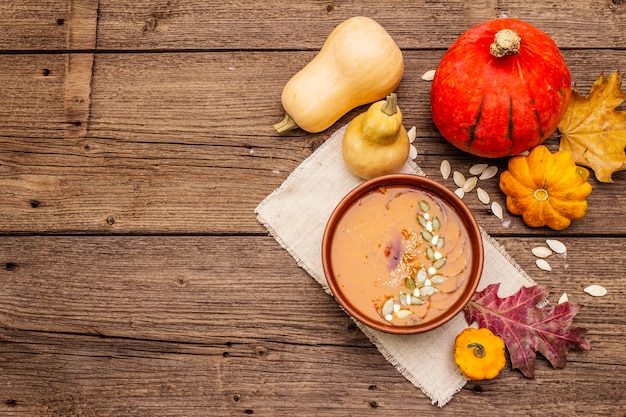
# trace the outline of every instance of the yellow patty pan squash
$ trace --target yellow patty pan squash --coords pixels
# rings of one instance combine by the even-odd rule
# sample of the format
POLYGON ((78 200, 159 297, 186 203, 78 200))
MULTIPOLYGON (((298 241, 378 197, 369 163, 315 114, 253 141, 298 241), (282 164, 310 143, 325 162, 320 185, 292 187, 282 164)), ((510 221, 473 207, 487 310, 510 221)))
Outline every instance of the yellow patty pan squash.
POLYGON ((467 328, 460 333, 455 339, 454 352, 454 359, 456 364, 464 375, 471 380, 482 380, 495 378, 504 367, 506 362, 504 341, 499 337, 486 328, 467 328))

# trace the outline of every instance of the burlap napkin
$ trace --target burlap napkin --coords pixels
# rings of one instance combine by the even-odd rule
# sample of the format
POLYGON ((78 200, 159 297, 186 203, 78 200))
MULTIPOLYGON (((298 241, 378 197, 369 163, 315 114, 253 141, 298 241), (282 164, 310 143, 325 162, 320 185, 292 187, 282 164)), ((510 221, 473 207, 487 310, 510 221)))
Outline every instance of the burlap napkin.
MULTIPOLYGON (((326 222, 338 202, 351 190, 362 182, 348 171, 343 162, 341 152, 341 142, 346 126, 338 130, 308 158, 292 172, 282 185, 268 196, 255 210, 259 220, 296 261, 298 265, 304 269, 330 294, 324 275, 321 259, 321 243, 326 222)), ((442 327, 423 334, 407 336, 392 335, 374 330, 357 322, 360 328, 385 357, 391 363, 413 384, 419 388, 438 406, 444 406, 468 381, 459 371, 453 361, 452 352, 455 336, 468 326, 462 312, 442 327)), ((492 283, 501 283, 499 296, 506 296, 516 292, 521 286, 534 284, 532 280, 505 252, 498 243, 483 231, 483 238, 485 249, 485 261, 483 274, 479 286, 479 290, 492 283)), ((407 161, 402 172, 423 175, 422 170, 412 161, 407 161)))

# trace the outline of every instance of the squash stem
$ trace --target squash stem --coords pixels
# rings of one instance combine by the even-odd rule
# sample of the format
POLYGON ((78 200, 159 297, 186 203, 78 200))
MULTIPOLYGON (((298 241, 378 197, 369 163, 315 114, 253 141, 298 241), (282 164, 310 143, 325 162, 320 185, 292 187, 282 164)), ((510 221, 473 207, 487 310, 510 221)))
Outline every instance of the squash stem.
POLYGON ((467 345, 468 350, 469 349, 474 349, 473 354, 478 358, 483 358, 485 355, 485 349, 483 345, 475 342, 467 345))
POLYGON ((490 47, 490 53, 494 56, 499 58, 508 55, 513 55, 518 53, 520 48, 521 43, 521 39, 518 34, 514 31, 509 29, 502 29, 496 33, 494 37, 494 41, 490 47))
POLYGON ((397 97, 396 93, 392 93, 386 97, 386 101, 384 105, 380 108, 382 112, 391 117, 397 113, 397 97))
POLYGON ((296 129, 299 127, 295 121, 293 120, 289 114, 285 113, 285 115, 284 119, 280 122, 273 125, 274 129, 279 133, 282 133, 291 130, 296 129))

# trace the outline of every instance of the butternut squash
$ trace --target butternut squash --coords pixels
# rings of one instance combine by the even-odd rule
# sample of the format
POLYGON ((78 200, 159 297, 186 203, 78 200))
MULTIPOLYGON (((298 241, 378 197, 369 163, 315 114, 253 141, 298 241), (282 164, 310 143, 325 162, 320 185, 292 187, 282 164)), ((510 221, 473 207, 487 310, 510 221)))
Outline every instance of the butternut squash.
POLYGON ((284 120, 273 127, 280 133, 299 127, 310 133, 320 132, 328 128, 349 111, 359 106, 381 100, 396 89, 400 82, 404 71, 404 62, 402 52, 392 38, 380 24, 368 17, 357 16, 348 19, 337 26, 329 35, 319 53, 303 68, 292 77, 283 88, 281 101, 286 114, 284 120))

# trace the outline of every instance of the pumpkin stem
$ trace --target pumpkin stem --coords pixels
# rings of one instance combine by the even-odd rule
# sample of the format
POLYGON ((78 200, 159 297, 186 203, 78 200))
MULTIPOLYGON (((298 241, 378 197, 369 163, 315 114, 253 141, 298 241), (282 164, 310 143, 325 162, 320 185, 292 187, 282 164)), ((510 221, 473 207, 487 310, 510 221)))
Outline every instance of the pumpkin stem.
POLYGON ((485 356, 485 349, 483 345, 478 343, 471 343, 467 345, 467 348, 470 349, 474 348, 473 354, 478 358, 481 358, 485 356))
POLYGON ((499 58, 508 55, 512 55, 518 53, 520 48, 521 40, 519 36, 515 31, 508 29, 502 29, 495 34, 493 43, 490 47, 490 51, 492 55, 499 58))
POLYGON ((281 133, 298 128, 299 127, 295 121, 293 120, 289 114, 285 113, 285 115, 284 119, 280 122, 273 125, 274 129, 279 133, 281 133))
POLYGON ((386 114, 386 115, 391 117, 397 113, 397 95, 394 93, 392 93, 386 97, 386 101, 384 105, 381 107, 381 111, 386 114))

